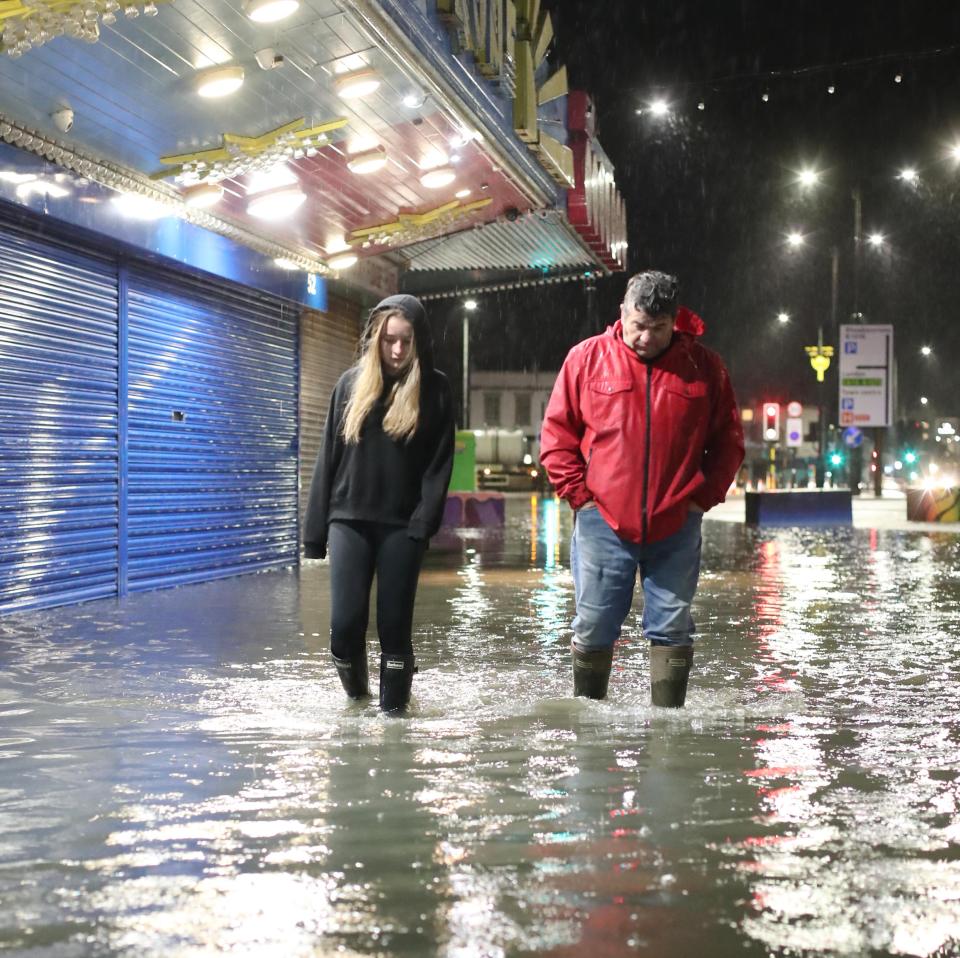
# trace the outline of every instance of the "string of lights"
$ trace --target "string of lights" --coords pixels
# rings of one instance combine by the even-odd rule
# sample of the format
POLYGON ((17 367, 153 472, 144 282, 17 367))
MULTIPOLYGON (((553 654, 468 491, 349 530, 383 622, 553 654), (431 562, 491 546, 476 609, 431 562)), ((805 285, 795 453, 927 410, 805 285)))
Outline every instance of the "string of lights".
MULTIPOLYGON (((867 56, 779 69, 739 71, 702 80, 679 80, 670 84, 679 99, 695 102, 697 110, 704 112, 713 96, 743 91, 747 87, 763 102, 769 102, 777 86, 793 81, 806 81, 812 78, 827 78, 823 91, 828 95, 835 95, 841 90, 854 73, 888 64, 894 65, 888 77, 891 83, 902 84, 910 76, 912 66, 922 61, 935 59, 960 53, 960 43, 916 51, 895 51, 867 56)), ((671 111, 671 103, 665 96, 655 95, 635 110, 638 115, 662 116, 671 111)))

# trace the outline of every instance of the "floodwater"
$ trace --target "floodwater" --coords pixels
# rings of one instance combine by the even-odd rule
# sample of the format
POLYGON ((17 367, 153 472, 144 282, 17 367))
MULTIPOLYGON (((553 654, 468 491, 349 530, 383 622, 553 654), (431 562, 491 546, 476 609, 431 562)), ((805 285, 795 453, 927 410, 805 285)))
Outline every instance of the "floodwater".
POLYGON ((29 956, 445 956, 575 956, 960 955, 960 535, 867 530, 761 530, 707 520, 695 671, 684 711, 655 711, 648 706, 646 651, 632 619, 617 653, 607 702, 572 699, 568 643, 572 604, 566 507, 512 499, 504 534, 467 533, 431 547, 420 589, 416 643, 420 666, 409 717, 393 720, 343 697, 327 654, 326 564, 0 619, 0 952, 29 956))

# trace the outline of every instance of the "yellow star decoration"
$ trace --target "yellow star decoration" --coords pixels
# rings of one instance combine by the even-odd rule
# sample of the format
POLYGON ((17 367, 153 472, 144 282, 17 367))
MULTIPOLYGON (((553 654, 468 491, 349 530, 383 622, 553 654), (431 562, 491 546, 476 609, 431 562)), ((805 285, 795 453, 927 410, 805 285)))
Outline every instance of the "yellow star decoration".
POLYGON ((251 162, 271 153, 277 153, 277 159, 281 158, 288 147, 302 148, 318 141, 317 145, 325 145, 327 134, 347 125, 348 120, 341 116, 304 129, 305 118, 299 118, 257 136, 246 136, 230 133, 222 133, 222 146, 186 153, 169 155, 160 157, 160 162, 172 168, 159 171, 150 176, 154 179, 163 179, 192 171, 198 173, 199 181, 215 171, 222 174, 220 178, 242 175, 248 169, 251 162))
POLYGON ((365 248, 372 245, 395 245, 425 238, 439 226, 448 224, 486 207, 492 203, 492 197, 463 204, 458 200, 453 200, 433 209, 417 213, 398 213, 398 219, 392 222, 358 229, 350 232, 350 245, 360 245, 365 248))

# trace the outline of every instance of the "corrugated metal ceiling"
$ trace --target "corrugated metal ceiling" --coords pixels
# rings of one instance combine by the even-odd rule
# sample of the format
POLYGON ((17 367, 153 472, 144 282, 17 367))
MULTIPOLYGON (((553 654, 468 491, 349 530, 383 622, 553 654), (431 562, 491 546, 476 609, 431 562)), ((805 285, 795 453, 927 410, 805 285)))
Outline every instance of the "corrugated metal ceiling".
POLYGON ((595 266, 596 261, 572 231, 559 211, 542 211, 538 213, 520 215, 515 221, 504 220, 476 227, 449 236, 412 245, 399 252, 409 271, 468 269, 518 269, 529 268, 546 270, 595 266))

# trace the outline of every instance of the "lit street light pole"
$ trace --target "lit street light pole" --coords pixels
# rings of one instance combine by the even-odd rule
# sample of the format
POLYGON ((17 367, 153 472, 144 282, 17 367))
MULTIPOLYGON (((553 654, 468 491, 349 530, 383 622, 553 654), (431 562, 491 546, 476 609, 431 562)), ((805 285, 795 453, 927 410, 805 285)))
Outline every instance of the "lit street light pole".
POLYGON ((470 429, 469 367, 469 362, 470 314, 476 310, 478 306, 477 300, 469 299, 463 303, 462 338, 462 429, 470 429))

